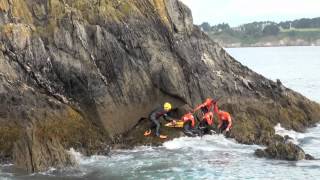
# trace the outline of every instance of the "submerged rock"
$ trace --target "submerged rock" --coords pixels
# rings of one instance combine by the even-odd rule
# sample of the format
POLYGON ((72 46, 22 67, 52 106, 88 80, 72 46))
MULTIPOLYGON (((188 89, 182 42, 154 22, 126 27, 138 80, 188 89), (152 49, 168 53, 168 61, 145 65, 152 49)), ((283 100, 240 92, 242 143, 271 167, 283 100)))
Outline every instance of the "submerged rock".
MULTIPOLYGON (((187 105, 194 107, 208 97, 222 97, 219 103, 222 109, 230 112, 234 120, 234 125, 230 135, 241 143, 252 144, 270 144, 274 135, 274 125, 280 122, 286 128, 301 131, 320 120, 320 106, 280 84, 267 79, 239 63, 197 27, 193 25, 191 11, 178 0, 153 0, 107 1, 89 0, 74 1, 40 0, 10 1, 2 0, 0 6, 0 155, 14 161, 15 165, 30 171, 42 171, 50 167, 60 167, 73 164, 72 159, 65 149, 73 148, 87 155, 101 153, 112 144, 129 147, 145 144, 160 145, 164 141, 153 137, 143 138, 143 134, 150 122, 146 120, 138 125, 139 120, 148 117, 149 112, 164 102, 169 101, 176 107, 187 105)), ((181 136, 181 131, 165 128, 161 130, 171 138, 181 136)), ((177 119, 182 114, 176 113, 177 119)))
POLYGON ((308 160, 316 160, 316 158, 309 154, 305 154, 305 159, 308 160))
POLYGON ((259 157, 264 157, 272 159, 286 160, 291 161, 296 161, 304 159, 310 159, 313 157, 308 154, 306 157, 306 155, 302 148, 297 145, 296 145, 291 142, 287 143, 277 143, 270 145, 265 149, 264 150, 260 149, 258 149, 255 151, 255 155, 259 157))

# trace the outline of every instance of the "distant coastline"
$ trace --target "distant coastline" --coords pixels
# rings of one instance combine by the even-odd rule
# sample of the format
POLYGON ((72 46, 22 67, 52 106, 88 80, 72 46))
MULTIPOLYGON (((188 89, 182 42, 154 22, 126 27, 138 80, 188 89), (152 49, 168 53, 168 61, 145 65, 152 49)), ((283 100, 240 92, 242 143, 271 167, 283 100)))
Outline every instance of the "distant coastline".
POLYGON ((305 18, 296 20, 277 23, 268 21, 250 23, 241 25, 237 27, 231 27, 225 23, 212 26, 205 22, 199 26, 210 38, 224 47, 264 47, 287 46, 320 46, 320 16, 319 18, 307 19, 305 18))
POLYGON ((274 47, 291 46, 320 46, 320 39, 314 42, 309 42, 302 40, 293 40, 285 41, 280 40, 276 42, 259 42, 252 44, 248 44, 234 43, 229 44, 222 41, 217 41, 217 40, 213 38, 214 41, 218 43, 223 47, 230 48, 250 47, 274 47))

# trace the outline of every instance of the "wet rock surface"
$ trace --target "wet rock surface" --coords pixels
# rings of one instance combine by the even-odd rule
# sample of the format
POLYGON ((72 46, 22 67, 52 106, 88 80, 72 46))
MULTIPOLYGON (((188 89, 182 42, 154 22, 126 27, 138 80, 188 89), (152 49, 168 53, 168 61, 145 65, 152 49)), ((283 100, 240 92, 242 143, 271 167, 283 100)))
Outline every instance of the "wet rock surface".
POLYGON ((317 160, 315 157, 309 154, 305 154, 305 159, 308 160, 317 160))
MULTIPOLYGON (((72 147, 86 155, 106 153, 109 146, 128 147, 145 144, 159 145, 164 141, 153 137, 143 138, 143 133, 149 125, 149 120, 138 121, 147 117, 149 112, 164 102, 169 101, 176 107, 187 105, 193 107, 208 97, 222 97, 219 103, 222 109, 230 112, 234 120, 234 126, 230 135, 242 144, 271 144, 274 134, 274 125, 280 122, 285 128, 301 131, 320 120, 320 106, 278 83, 267 79, 239 63, 217 44, 211 40, 192 23, 191 11, 178 0, 135 0, 125 1, 103 0, 64 1, 52 0, 0 0, 0 156, 13 161, 15 165, 31 172, 44 170, 50 167, 61 167, 74 164, 67 150, 72 147)), ((182 132, 167 128, 161 128, 171 138, 180 136, 182 132)), ((179 118, 181 114, 174 115, 179 118)))
POLYGON ((309 154, 306 154, 302 148, 298 145, 294 144, 293 140, 290 136, 286 135, 283 137, 279 135, 275 135, 272 140, 270 144, 267 145, 267 148, 263 149, 257 149, 254 154, 258 157, 262 158, 275 159, 281 160, 296 161, 305 159, 306 160, 316 160, 314 159, 316 158, 309 154))
POLYGON ((306 157, 306 155, 302 148, 297 145, 294 144, 290 142, 288 143, 277 143, 270 145, 265 149, 264 150, 260 149, 259 149, 255 151, 255 155, 259 157, 264 157, 272 159, 286 160, 291 161, 296 161, 304 159, 313 159, 312 158, 311 154, 306 157))

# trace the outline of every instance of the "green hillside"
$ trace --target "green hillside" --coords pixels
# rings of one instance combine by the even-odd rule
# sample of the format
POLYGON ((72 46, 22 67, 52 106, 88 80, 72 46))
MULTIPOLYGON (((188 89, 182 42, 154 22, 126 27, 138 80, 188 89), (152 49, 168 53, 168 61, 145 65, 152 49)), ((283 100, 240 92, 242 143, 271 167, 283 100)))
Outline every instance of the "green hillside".
POLYGON ((260 22, 255 22, 241 25, 237 27, 231 27, 225 23, 212 26, 211 27, 208 23, 204 23, 199 27, 208 34, 213 40, 218 42, 226 47, 258 46, 280 46, 307 45, 320 45, 320 18, 314 18, 312 19, 302 19, 277 23, 268 21, 260 22))

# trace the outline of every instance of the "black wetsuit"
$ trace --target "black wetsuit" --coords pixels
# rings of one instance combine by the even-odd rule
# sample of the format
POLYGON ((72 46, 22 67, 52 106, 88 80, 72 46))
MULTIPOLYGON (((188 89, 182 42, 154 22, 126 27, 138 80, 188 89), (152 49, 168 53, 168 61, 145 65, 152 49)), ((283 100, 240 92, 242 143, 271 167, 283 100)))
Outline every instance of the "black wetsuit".
POLYGON ((213 130, 213 127, 207 123, 207 122, 203 120, 204 121, 200 121, 199 125, 199 129, 202 135, 211 134, 212 134, 211 130, 213 130))
POLYGON ((183 131, 185 134, 186 135, 190 137, 194 137, 198 135, 199 133, 199 132, 196 128, 192 127, 192 122, 191 120, 186 122, 185 122, 183 126, 183 131))
POLYGON ((226 130, 229 124, 229 122, 227 121, 223 121, 221 126, 219 130, 220 134, 221 133, 226 130))
POLYGON ((201 108, 201 112, 204 114, 205 114, 210 111, 209 110, 206 106, 205 106, 201 108))
POLYGON ((154 110, 150 113, 149 118, 151 121, 151 129, 156 129, 156 134, 155 132, 156 136, 160 136, 160 118, 163 117, 166 121, 170 121, 174 119, 167 115, 168 112, 164 110, 164 109, 160 107, 161 108, 158 108, 154 110))

